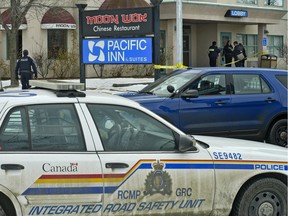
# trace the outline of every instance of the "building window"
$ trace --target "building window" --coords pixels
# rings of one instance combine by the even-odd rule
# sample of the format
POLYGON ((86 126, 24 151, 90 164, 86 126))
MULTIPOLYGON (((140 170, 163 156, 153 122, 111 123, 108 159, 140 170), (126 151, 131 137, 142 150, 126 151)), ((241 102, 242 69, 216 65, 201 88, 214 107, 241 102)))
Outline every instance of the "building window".
POLYGON ((257 35, 253 35, 237 34, 237 41, 240 43, 242 43, 246 51, 247 56, 250 57, 254 57, 256 56, 258 51, 257 40, 257 35))
POLYGON ((283 57, 283 53, 282 51, 284 47, 283 42, 283 36, 276 36, 270 35, 268 36, 267 37, 267 49, 269 53, 270 54, 271 54, 275 55, 279 57, 283 57))
POLYGON ((56 30, 52 29, 54 30, 48 30, 48 58, 51 59, 55 59, 60 55, 58 54, 65 53, 66 55, 67 51, 67 37, 68 31, 66 30, 60 29, 62 30, 56 30))
POLYGON ((265 0, 264 3, 264 5, 273 6, 278 6, 282 7, 283 5, 283 0, 265 0))
MULTIPOLYGON (((164 30, 160 30, 160 64, 162 65, 166 65, 167 61, 168 55, 166 47, 166 31, 164 30)), ((164 71, 164 69, 161 69, 161 71, 164 71)))
POLYGON ((258 2, 258 0, 237 0, 237 3, 250 4, 257 4, 258 2))

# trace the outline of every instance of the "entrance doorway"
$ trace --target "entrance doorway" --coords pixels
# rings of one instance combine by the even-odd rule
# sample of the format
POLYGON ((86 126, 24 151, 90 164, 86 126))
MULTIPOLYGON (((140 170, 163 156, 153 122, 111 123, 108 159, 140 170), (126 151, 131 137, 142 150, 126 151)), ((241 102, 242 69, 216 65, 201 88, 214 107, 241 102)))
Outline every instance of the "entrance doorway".
POLYGON ((191 64, 190 60, 191 58, 191 53, 190 49, 191 50, 190 46, 191 34, 191 27, 189 26, 183 26, 183 63, 184 65, 189 67, 191 64))
MULTIPOLYGON (((220 47, 222 51, 223 49, 226 44, 228 40, 231 40, 231 34, 232 36, 231 32, 221 32, 220 35, 220 47)), ((221 61, 221 65, 224 65, 225 63, 224 58, 221 58, 220 63, 221 61)), ((232 41, 231 42, 232 44, 232 41)))

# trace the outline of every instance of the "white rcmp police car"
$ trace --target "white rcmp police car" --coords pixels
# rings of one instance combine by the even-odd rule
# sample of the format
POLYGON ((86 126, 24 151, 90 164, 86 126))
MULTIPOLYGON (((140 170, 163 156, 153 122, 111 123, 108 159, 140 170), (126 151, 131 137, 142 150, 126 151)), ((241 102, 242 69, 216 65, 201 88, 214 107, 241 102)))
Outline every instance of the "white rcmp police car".
POLYGON ((0 91, 0 214, 9 216, 76 215, 155 215, 191 215, 272 216, 287 216, 287 148, 250 141, 213 137, 198 136, 192 137, 185 134, 166 121, 134 102, 117 96, 86 91, 67 90, 82 85, 32 81, 33 86, 41 84, 52 89, 33 88, 28 90, 0 91))

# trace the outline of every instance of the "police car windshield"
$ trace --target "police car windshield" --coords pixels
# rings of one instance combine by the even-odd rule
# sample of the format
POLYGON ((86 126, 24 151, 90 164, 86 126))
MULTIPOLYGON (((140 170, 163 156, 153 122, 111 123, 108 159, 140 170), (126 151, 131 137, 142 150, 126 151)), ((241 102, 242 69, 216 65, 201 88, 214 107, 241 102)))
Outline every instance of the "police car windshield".
POLYGON ((160 96, 168 97, 171 96, 172 93, 167 90, 167 86, 173 86, 174 88, 174 92, 181 88, 183 86, 197 75, 197 73, 177 73, 179 74, 174 74, 170 76, 165 76, 141 90, 140 93, 148 93, 160 96))

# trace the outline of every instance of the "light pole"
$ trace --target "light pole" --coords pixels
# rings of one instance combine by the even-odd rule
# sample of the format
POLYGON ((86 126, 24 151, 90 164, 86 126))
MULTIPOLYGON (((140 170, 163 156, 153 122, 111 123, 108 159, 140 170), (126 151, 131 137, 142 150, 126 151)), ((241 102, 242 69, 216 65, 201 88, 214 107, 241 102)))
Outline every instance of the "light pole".
POLYGON ((87 5, 88 4, 76 4, 77 7, 79 11, 79 54, 80 62, 79 60, 80 72, 80 83, 84 83, 84 88, 86 91, 86 79, 85 66, 82 60, 83 50, 82 44, 83 34, 82 22, 83 22, 82 16, 82 12, 83 12, 87 5))
POLYGON ((176 5, 176 63, 179 64, 183 64, 183 29, 182 12, 182 0, 177 0, 176 5))
MULTIPOLYGON (((160 4, 161 4, 163 0, 150 0, 153 6, 154 25, 154 38, 153 42, 154 46, 153 53, 154 64, 160 64, 160 4)), ((155 69, 154 74, 154 78, 156 81, 159 77, 160 79, 160 71, 159 69, 155 69)))

